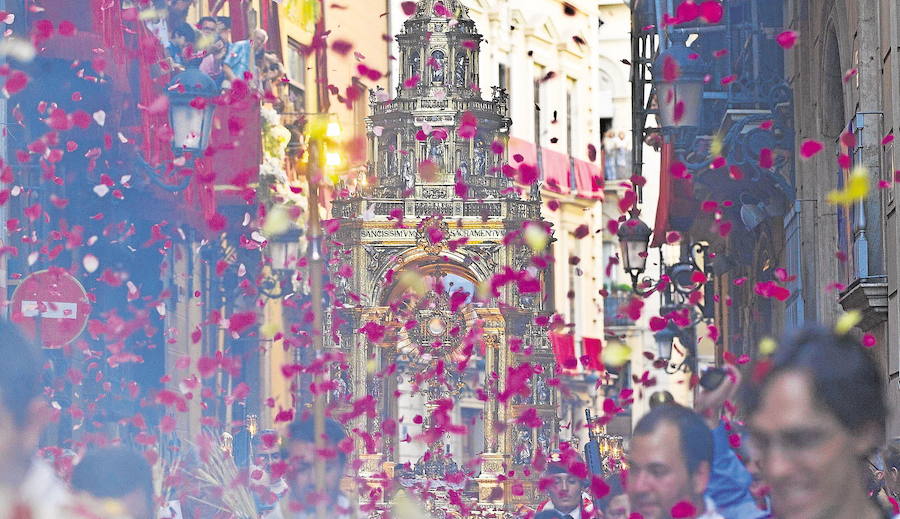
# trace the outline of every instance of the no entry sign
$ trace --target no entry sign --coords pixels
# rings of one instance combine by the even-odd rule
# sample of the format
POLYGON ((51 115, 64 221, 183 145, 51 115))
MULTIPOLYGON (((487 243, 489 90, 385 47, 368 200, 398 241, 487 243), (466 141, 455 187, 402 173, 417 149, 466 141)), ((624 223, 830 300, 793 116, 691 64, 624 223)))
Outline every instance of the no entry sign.
POLYGON ((69 343, 79 336, 85 328, 91 309, 86 291, 77 279, 63 269, 53 269, 32 273, 23 280, 13 293, 10 311, 12 321, 18 324, 24 333, 47 348, 57 348, 69 343))

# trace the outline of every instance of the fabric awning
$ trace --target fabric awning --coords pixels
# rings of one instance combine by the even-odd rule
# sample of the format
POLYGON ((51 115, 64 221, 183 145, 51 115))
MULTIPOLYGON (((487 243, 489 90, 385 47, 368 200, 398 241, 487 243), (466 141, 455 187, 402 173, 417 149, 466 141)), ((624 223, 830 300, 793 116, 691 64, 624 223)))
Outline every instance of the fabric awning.
POLYGON ((566 371, 572 371, 578 369, 578 363, 575 356, 574 343, 574 335, 565 334, 551 333, 549 335, 553 352, 558 366, 566 371))
POLYGON ((570 166, 569 156, 565 154, 548 149, 541 149, 543 172, 545 187, 551 190, 564 193, 568 193, 571 187, 569 180, 570 166))
POLYGON ((517 157, 521 158, 521 163, 536 165, 537 161, 537 153, 534 143, 515 137, 510 137, 508 143, 508 159, 510 163, 516 165, 520 162, 517 157))
POLYGON ((575 174, 576 186, 579 196, 584 198, 599 199, 603 199, 603 173, 601 167, 589 162, 579 159, 575 159, 575 174))
POLYGON ((672 183, 672 178, 669 171, 672 159, 673 149, 672 144, 664 140, 660 153, 659 193, 652 242, 651 240, 650 247, 658 247, 665 243, 665 237, 669 223, 669 208, 671 199, 672 183))
POLYGON ((583 337, 583 355, 581 359, 583 367, 587 370, 596 371, 606 371, 601 359, 602 351, 602 342, 600 338, 583 337))

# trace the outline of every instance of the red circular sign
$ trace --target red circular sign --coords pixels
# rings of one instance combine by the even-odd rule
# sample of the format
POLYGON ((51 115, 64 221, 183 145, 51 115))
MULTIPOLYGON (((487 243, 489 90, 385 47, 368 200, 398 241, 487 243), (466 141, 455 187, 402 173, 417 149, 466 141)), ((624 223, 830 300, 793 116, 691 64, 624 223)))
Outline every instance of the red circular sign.
POLYGON ((79 336, 86 326, 91 308, 85 289, 77 279, 63 269, 53 269, 32 273, 21 282, 13 293, 10 312, 12 321, 18 324, 24 333, 47 348, 57 348, 69 343, 79 336))

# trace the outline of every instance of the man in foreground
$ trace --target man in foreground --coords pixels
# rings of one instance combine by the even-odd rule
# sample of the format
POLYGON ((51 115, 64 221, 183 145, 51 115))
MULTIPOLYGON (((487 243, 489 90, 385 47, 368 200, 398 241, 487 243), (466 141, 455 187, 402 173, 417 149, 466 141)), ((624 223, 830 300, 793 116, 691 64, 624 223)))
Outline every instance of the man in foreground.
POLYGON ((698 519, 722 519, 712 500, 704 497, 710 475, 713 456, 713 436, 701 417, 691 410, 677 405, 668 404, 656 407, 640 420, 634 430, 627 485, 627 490, 632 512, 637 512, 645 519, 665 519, 671 517, 694 517, 698 519))

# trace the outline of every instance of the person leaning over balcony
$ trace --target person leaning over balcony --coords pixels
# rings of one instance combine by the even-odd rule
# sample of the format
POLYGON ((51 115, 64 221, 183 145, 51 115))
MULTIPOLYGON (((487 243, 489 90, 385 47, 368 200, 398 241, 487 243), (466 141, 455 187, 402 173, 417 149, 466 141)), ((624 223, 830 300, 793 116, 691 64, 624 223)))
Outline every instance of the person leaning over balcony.
POLYGON ((262 59, 268 39, 268 34, 263 29, 254 29, 250 39, 236 42, 231 45, 223 63, 223 70, 226 80, 232 82, 237 79, 258 82, 262 80, 256 67, 257 59, 262 59))
POLYGON ((174 68, 177 72, 183 70, 188 63, 195 63, 199 65, 199 60, 194 59, 197 34, 193 27, 187 23, 182 23, 171 30, 169 45, 165 48, 174 68))
POLYGON ((887 414, 882 373, 877 363, 855 338, 818 327, 809 327, 778 347, 770 359, 758 360, 754 378, 747 387, 745 407, 751 440, 759 459, 763 477, 771 488, 773 512, 777 518, 879 519, 890 517, 891 511, 882 509, 876 501, 868 496, 865 482, 866 458, 876 450, 885 427, 887 414))

